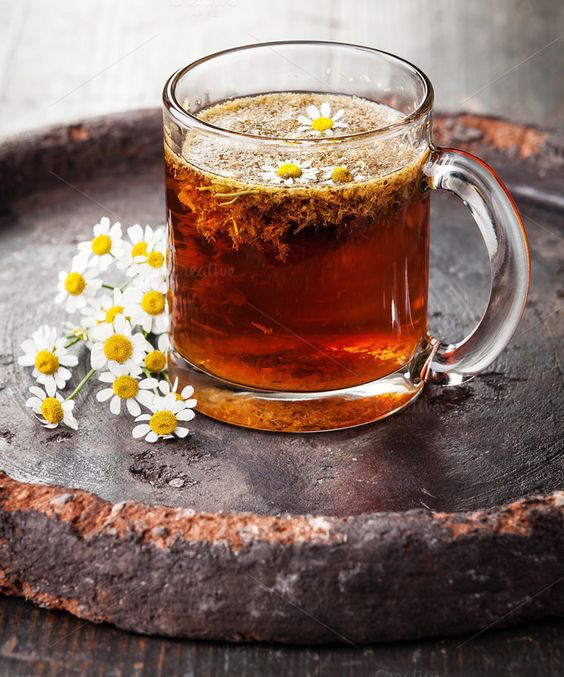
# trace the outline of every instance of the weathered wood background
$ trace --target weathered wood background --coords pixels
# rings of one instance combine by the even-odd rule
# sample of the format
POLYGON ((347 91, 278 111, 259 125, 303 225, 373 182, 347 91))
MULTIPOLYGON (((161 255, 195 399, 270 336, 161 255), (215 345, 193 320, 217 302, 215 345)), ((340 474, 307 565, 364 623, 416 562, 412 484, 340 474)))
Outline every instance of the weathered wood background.
POLYGON ((327 39, 365 44, 399 54, 424 69, 435 84, 438 109, 499 114, 522 122, 564 127, 564 3, 554 0, 474 0, 470 2, 402 0, 322 0, 310 3, 299 0, 270 1, 258 0, 116 0, 59 0, 55 3, 42 0, 0 0, 0 134, 12 133, 42 125, 80 119, 97 114, 159 105, 162 85, 167 76, 182 65, 206 53, 240 44, 279 39, 327 39))

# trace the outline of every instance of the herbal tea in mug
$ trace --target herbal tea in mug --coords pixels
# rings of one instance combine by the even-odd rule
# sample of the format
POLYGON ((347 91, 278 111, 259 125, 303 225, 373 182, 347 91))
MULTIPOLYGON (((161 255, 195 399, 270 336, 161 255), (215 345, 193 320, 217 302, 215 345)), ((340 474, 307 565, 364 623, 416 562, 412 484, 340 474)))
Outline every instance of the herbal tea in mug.
POLYGON ((484 164, 459 151, 433 151, 430 142, 431 87, 424 75, 405 62, 381 52, 347 45, 299 42, 238 48, 205 59, 175 74, 165 88, 165 145, 167 204, 170 243, 169 274, 173 374, 197 387, 199 409, 210 416, 243 426, 279 431, 310 431, 352 426, 382 418, 404 406, 419 394, 427 378, 452 384, 483 369, 503 349, 521 314, 528 286, 528 260, 525 236, 510 197, 484 164), (461 196, 480 215, 479 228, 495 232, 494 245, 486 239, 492 263, 492 300, 477 330, 459 345, 449 346, 428 336, 427 307, 430 188, 443 187, 461 196))

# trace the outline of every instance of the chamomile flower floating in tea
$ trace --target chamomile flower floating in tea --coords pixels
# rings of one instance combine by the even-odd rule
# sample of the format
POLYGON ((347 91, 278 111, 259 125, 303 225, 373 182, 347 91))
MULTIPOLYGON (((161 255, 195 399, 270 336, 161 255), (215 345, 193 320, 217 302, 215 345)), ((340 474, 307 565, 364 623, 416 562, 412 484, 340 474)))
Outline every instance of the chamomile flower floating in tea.
POLYGON ((125 303, 124 294, 119 287, 115 287, 110 293, 101 295, 90 299, 87 305, 82 309, 83 321, 84 328, 91 328, 103 323, 111 324, 119 314, 123 313, 125 303))
POLYGON ((103 217, 93 228, 93 239, 81 242, 78 246, 79 252, 89 257, 89 265, 98 267, 102 271, 107 270, 114 258, 119 258, 122 252, 122 232, 120 223, 116 222, 112 226, 110 221, 107 217, 103 217))
POLYGON ((50 395, 42 389, 36 386, 29 387, 29 391, 34 395, 26 401, 26 407, 31 408, 43 426, 50 429, 55 428, 62 423, 75 431, 78 427, 78 424, 72 413, 75 405, 74 400, 63 400, 62 396, 58 393, 50 395))
POLYGON ((170 393, 162 397, 153 395, 153 400, 148 408, 153 414, 142 414, 135 419, 139 424, 132 429, 132 437, 137 438, 144 437, 146 442, 155 443, 159 438, 168 439, 174 436, 182 438, 188 434, 189 430, 181 424, 192 420, 195 415, 192 407, 196 405, 196 400, 189 400, 177 399, 176 394, 170 393))
POLYGON ((131 324, 123 315, 119 313, 112 324, 103 323, 94 328, 91 333, 94 342, 91 351, 91 367, 97 370, 107 366, 109 370, 115 373, 122 367, 126 368, 130 374, 138 374, 141 370, 146 354, 151 351, 151 346, 147 340, 141 332, 134 333, 131 324))
POLYGON ((361 175, 359 168, 352 168, 352 169, 345 165, 334 165, 321 168, 322 176, 323 180, 329 183, 336 184, 343 184, 355 181, 361 181, 366 179, 366 177, 361 175))
POLYGON ((287 186, 291 186, 295 183, 305 183, 315 180, 318 170, 311 167, 311 161, 298 162, 297 160, 279 161, 277 166, 269 165, 265 165, 261 166, 262 172, 259 174, 262 179, 277 184, 282 183, 287 186))
POLYGON ((150 391, 156 388, 158 383, 157 379, 151 377, 140 380, 131 374, 126 367, 121 366, 115 368, 113 372, 102 372, 99 377, 100 382, 111 384, 111 387, 99 390, 96 395, 96 399, 100 402, 110 401, 109 407, 112 414, 117 415, 121 413, 122 402, 125 403, 128 412, 133 416, 139 416, 141 412, 140 403, 147 407, 153 402, 153 395, 150 391))
POLYGON ((124 312, 131 320, 133 324, 138 324, 146 333, 161 334, 168 330, 169 324, 167 294, 167 285, 165 281, 154 279, 149 275, 127 289, 125 293, 126 303, 124 312))
POLYGON ((58 338, 56 328, 44 324, 33 334, 31 339, 26 340, 22 344, 23 355, 18 358, 18 363, 22 366, 33 366, 32 374, 39 384, 44 385, 47 392, 50 396, 54 395, 57 388, 61 389, 65 387, 66 383, 72 376, 71 371, 66 367, 75 367, 78 363, 78 358, 68 352, 65 345, 68 341, 64 338, 58 338))
POLYGON ((98 276, 99 272, 97 268, 89 267, 89 260, 87 255, 81 254, 74 257, 72 261, 70 272, 63 271, 59 272, 57 288, 59 292, 55 298, 55 302, 59 304, 64 301, 67 312, 72 313, 85 307, 88 299, 95 295, 102 285, 102 281, 98 276))
POLYGON ((317 135, 334 136, 334 128, 345 128, 349 125, 343 121, 345 113, 344 109, 339 109, 332 116, 331 111, 331 105, 327 102, 323 102, 319 108, 314 105, 307 106, 306 115, 299 115, 296 120, 302 124, 297 131, 313 135, 317 135))

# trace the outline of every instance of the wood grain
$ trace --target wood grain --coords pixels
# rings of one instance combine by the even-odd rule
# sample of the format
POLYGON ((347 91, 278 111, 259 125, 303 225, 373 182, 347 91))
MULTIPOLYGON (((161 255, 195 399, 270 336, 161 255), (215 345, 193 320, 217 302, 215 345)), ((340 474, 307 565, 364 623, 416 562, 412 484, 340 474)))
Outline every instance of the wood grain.
POLYGON ((104 624, 94 625, 60 612, 41 610, 21 600, 0 597, 0 672, 15 677, 37 674, 58 676, 105 677, 240 677, 330 677, 394 677, 406 675, 410 677, 467 677, 475 675, 482 677, 520 677, 526 676, 559 677, 564 670, 564 621, 546 621, 510 630, 492 630, 472 638, 464 636, 435 640, 422 640, 364 647, 310 647, 306 648, 253 644, 238 645, 210 642, 195 642, 135 636, 104 624))
POLYGON ((320 5, 308 5, 299 0, 266 3, 259 0, 123 0, 117 3, 112 0, 57 0, 56 9, 41 0, 3 0, 0 4, 0 134, 19 132, 41 125, 73 121, 89 116, 159 105, 162 86, 167 77, 180 66, 219 49, 260 41, 311 38, 365 44, 401 55, 426 71, 436 87, 438 107, 444 110, 468 110, 479 113, 502 114, 517 120, 564 128, 564 80, 561 76, 564 59, 564 4, 548 0, 496 0, 478 0, 468 3, 439 0, 423 4, 415 0, 398 0, 386 3, 369 0, 326 0, 320 5))

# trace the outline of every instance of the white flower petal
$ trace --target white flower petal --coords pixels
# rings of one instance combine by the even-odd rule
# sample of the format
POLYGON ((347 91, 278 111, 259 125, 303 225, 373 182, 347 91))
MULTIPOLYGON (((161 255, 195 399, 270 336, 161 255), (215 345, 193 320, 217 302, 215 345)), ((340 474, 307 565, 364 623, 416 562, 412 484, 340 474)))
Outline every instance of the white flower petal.
POLYGON ((132 431, 132 436, 135 438, 140 438, 144 436, 151 430, 149 425, 145 423, 135 426, 132 431))
POLYGON ((138 403, 133 398, 130 398, 126 399, 126 406, 130 414, 135 417, 139 415, 141 412, 141 410, 138 403))
POLYGON ((114 392, 112 388, 104 388, 96 393, 96 399, 100 402, 104 402, 111 398, 114 394, 114 392))
POLYGON ((310 117, 310 121, 312 121, 320 117, 321 115, 319 110, 315 105, 311 105, 306 108, 307 115, 310 117))
POLYGON ((121 411, 121 401, 120 399, 116 394, 110 402, 110 410, 112 414, 119 415, 121 411))
POLYGON ((186 409, 181 411, 176 414, 177 420, 182 421, 189 421, 195 418, 195 412, 191 409, 186 409))

